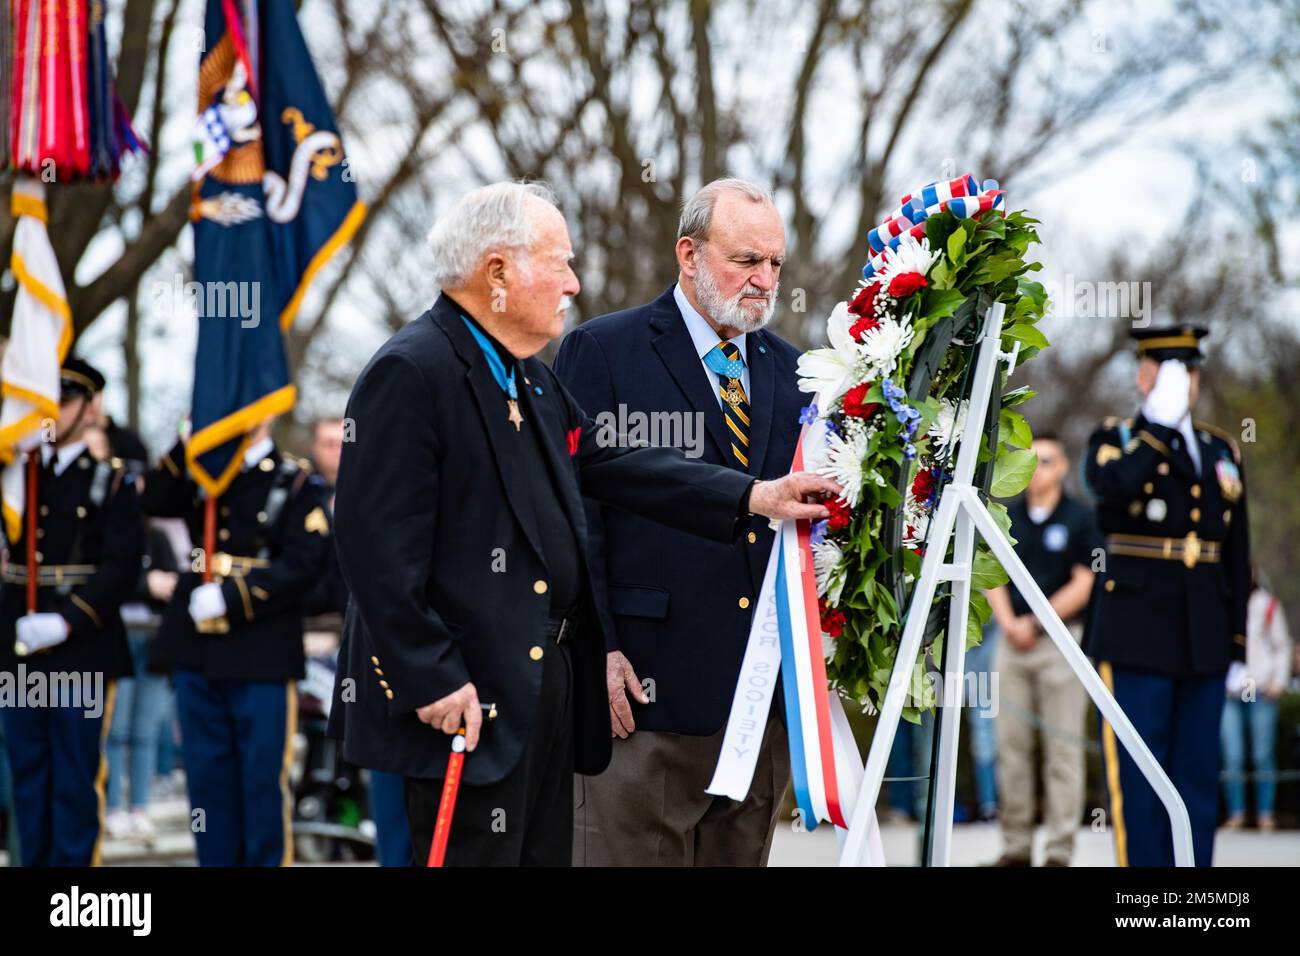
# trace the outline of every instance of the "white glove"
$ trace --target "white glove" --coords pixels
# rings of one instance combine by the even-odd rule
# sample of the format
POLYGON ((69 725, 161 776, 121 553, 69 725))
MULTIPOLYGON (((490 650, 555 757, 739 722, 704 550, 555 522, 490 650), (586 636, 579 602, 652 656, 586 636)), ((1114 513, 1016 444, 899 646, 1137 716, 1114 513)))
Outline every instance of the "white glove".
POLYGON ((16 620, 16 643, 21 646, 20 654, 28 654, 63 643, 68 638, 69 628, 63 617, 56 613, 30 613, 16 620))
POLYGON ((223 617, 228 612, 220 585, 210 582, 200 585, 191 592, 189 600, 189 614, 196 624, 206 620, 223 617))
POLYGON ((1229 697, 1239 697, 1245 689, 1248 676, 1247 664, 1240 661, 1234 661, 1230 664, 1225 681, 1225 688, 1229 697))
POLYGON ((1178 360, 1170 359, 1161 363, 1155 384, 1148 395, 1143 406, 1143 416, 1156 424, 1175 428, 1188 413, 1190 400, 1190 376, 1184 363, 1178 360))

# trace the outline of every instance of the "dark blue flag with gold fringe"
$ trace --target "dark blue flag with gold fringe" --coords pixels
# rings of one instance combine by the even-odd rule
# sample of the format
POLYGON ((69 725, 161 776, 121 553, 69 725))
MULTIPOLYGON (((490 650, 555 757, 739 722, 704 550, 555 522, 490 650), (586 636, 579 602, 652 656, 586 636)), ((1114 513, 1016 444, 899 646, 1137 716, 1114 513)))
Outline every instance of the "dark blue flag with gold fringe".
POLYGON ((200 60, 191 217, 194 229, 195 261, 191 299, 200 316, 187 462, 191 474, 212 498, 221 494, 238 472, 251 428, 292 408, 295 399, 283 339, 315 274, 354 233, 366 214, 344 155, 341 138, 297 22, 292 0, 208 0, 205 21, 205 51, 200 60))

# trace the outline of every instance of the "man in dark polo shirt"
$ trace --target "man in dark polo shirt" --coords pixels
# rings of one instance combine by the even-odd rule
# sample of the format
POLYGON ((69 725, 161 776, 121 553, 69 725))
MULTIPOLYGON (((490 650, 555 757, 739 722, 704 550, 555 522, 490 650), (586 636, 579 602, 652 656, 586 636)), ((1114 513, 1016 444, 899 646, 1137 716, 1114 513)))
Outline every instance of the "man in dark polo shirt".
MULTIPOLYGON (((1003 850, 998 866, 1030 866, 1035 812, 1035 783, 1039 769, 1034 759, 1035 729, 1042 729, 1042 778, 1045 782, 1046 866, 1068 866, 1083 808, 1084 790, 1083 732, 1087 701, 1085 689, 1045 633, 1014 584, 987 593, 1001 634, 996 657, 1001 710, 998 722, 998 781, 1003 850)), ((1091 509, 1063 494, 1063 482, 1070 465, 1063 446, 1055 434, 1041 433, 1032 443, 1039 465, 1023 497, 1009 508, 1017 554, 1060 617, 1078 638, 1082 633, 1082 617, 1092 589, 1094 560, 1103 548, 1091 509)))

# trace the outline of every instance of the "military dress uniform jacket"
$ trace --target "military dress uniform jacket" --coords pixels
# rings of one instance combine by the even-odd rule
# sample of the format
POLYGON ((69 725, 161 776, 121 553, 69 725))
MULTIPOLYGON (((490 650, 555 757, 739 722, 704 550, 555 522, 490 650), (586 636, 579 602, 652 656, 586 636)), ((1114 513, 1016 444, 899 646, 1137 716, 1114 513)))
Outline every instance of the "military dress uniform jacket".
MULTIPOLYGON (((228 633, 199 634, 188 612, 190 592, 202 582, 201 564, 186 560, 175 593, 164 611, 154 652, 153 667, 167 671, 182 669, 213 677, 263 681, 303 678, 302 600, 324 569, 331 536, 324 485, 306 463, 273 449, 254 466, 243 468, 217 502, 217 553, 210 558, 214 582, 221 586, 227 611, 228 633)), ((144 511, 156 517, 184 517, 196 549, 204 541, 204 497, 184 469, 184 444, 178 443, 145 478, 144 511)))
MULTIPOLYGON (((98 461, 85 449, 58 475, 52 465, 40 469, 37 485, 38 533, 38 612, 57 612, 70 624, 67 641, 21 659, 29 671, 102 672, 106 680, 131 673, 124 627, 119 616, 120 605, 131 595, 139 571, 144 544, 144 528, 137 491, 118 461, 98 461)), ((26 601, 26 518, 21 536, 10 545, 0 593, 0 667, 10 671, 16 664, 14 645, 17 620, 28 612, 26 601)))
MULTIPOLYGON (((350 595, 331 721, 331 734, 345 738, 345 758, 364 767, 427 779, 444 775, 451 737, 418 721, 416 710, 474 682, 480 702, 497 704, 499 717, 485 724, 479 746, 465 761, 462 779, 473 786, 497 783, 515 767, 528 742, 541 697, 544 654, 564 653, 546 638, 548 620, 571 609, 553 609, 530 483, 546 482, 544 493, 558 493, 579 549, 581 588, 577 618, 599 622, 592 604, 582 495, 643 514, 675 528, 729 543, 741 531, 740 506, 753 479, 737 471, 688 460, 677 449, 637 447, 604 438, 550 369, 536 357, 516 363, 521 414, 538 428, 550 476, 524 473, 516 430, 507 419, 507 402, 453 300, 445 296, 386 342, 361 374, 347 408, 356 438, 344 447, 335 502, 338 552, 350 595)), ((605 675, 606 635, 599 627, 579 627, 562 639, 571 643, 575 767, 580 773, 598 773, 608 764, 611 748, 605 675)))
POLYGON ((1196 470, 1179 430, 1148 422, 1142 415, 1130 420, 1109 419, 1091 435, 1085 466, 1086 483, 1097 498, 1097 521, 1106 540, 1106 567, 1097 575, 1085 649, 1093 659, 1174 677, 1205 677, 1224 673, 1232 660, 1244 660, 1246 607, 1250 591, 1249 543, 1246 498, 1240 451, 1230 437, 1205 423, 1193 423, 1202 465, 1196 470))

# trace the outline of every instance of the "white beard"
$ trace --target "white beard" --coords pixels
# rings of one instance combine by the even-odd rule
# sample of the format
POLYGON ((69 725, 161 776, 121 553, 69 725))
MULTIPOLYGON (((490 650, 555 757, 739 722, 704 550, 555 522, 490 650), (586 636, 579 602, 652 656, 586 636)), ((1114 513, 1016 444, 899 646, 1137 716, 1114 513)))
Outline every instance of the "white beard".
POLYGON ((766 293, 767 302, 761 314, 756 317, 741 303, 745 295, 766 294, 761 290, 747 284, 732 298, 725 297, 718 288, 707 266, 701 261, 695 277, 695 292, 706 315, 720 326, 736 329, 743 333, 749 333, 764 328, 774 314, 776 297, 779 291, 779 283, 770 293, 766 293))

